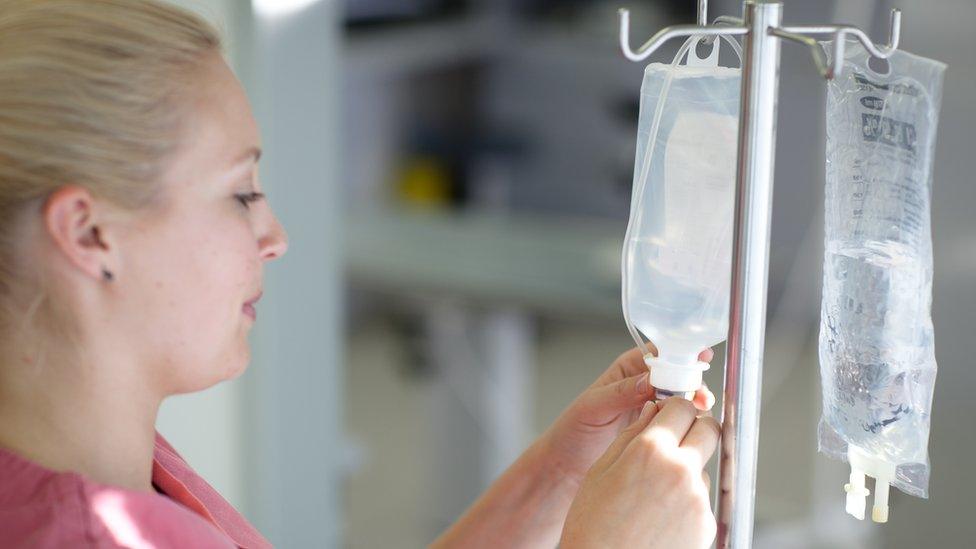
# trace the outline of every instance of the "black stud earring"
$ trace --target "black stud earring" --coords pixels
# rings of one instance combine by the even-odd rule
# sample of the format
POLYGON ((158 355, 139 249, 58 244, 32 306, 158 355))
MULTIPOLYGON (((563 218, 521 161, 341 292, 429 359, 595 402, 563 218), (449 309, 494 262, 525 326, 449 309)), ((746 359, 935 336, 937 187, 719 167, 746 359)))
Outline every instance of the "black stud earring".
POLYGON ((109 271, 103 267, 102 270, 103 278, 107 281, 111 282, 114 279, 114 275, 109 271))

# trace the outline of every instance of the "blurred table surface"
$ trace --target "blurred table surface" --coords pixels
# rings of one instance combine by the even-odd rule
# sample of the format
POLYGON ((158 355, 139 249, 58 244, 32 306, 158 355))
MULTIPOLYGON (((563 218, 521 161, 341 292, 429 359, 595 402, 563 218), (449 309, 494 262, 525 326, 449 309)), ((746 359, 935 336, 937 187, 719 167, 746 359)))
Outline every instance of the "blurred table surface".
POLYGON ((349 283, 358 288, 408 296, 453 296, 493 306, 516 306, 541 313, 572 314, 606 317, 620 317, 620 256, 626 223, 618 220, 563 217, 543 214, 423 212, 376 210, 349 212, 344 223, 346 271, 349 283))

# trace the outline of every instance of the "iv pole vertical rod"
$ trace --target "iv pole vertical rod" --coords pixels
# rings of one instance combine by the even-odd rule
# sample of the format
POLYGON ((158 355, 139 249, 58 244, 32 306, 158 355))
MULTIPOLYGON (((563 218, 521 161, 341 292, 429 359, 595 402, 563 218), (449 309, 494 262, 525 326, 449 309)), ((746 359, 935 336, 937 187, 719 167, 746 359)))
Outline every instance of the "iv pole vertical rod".
POLYGON ((722 420, 723 429, 719 471, 717 548, 749 549, 752 543, 758 446, 772 200, 776 118, 780 54, 780 40, 768 31, 781 25, 782 3, 746 0, 743 6, 744 25, 748 30, 743 42, 744 57, 739 122, 734 231, 729 326, 722 420))

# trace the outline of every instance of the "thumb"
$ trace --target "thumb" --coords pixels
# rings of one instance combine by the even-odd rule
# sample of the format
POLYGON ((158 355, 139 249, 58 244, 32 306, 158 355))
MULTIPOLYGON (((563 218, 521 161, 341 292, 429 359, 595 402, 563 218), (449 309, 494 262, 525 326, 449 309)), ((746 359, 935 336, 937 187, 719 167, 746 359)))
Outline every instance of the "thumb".
POLYGON ((585 422, 592 425, 603 424, 611 421, 621 413, 632 410, 642 405, 653 396, 653 389, 650 385, 648 371, 609 384, 593 388, 584 393, 582 405, 587 417, 583 418, 585 422))

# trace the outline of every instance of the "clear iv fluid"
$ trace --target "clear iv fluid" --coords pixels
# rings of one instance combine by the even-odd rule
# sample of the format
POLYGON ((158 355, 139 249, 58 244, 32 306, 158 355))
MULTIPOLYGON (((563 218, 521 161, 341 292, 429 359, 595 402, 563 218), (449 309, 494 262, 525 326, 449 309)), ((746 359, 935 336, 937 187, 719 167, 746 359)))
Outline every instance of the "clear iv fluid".
POLYGON ((727 332, 731 269, 732 221, 737 118, 731 115, 712 112, 691 112, 676 115, 668 133, 657 177, 649 176, 627 245, 630 251, 628 297, 630 319, 634 326, 657 347, 659 360, 672 365, 694 367, 701 351, 724 340, 727 332))
POLYGON ((828 114, 828 156, 825 207, 825 259, 820 341, 820 362, 824 384, 824 418, 843 439, 866 453, 893 464, 925 462, 927 424, 935 372, 933 332, 930 316, 932 269, 928 175, 912 138, 926 125, 918 115, 919 89, 905 84, 888 94, 868 77, 855 73, 855 98, 885 96, 883 111, 877 111, 870 101, 848 101, 828 114), (851 119, 863 122, 852 126, 851 119))
POLYGON ((660 361, 677 365, 695 365, 701 351, 724 340, 727 335, 730 286, 736 117, 706 112, 678 115, 670 132, 663 157, 662 177, 649 181, 650 188, 644 193, 645 207, 638 220, 643 221, 631 235, 628 246, 631 251, 629 298, 631 322, 658 348, 660 361))
POLYGON ((832 390, 825 392, 824 412, 851 443, 872 454, 884 457, 893 464, 924 460, 924 446, 908 443, 917 439, 914 434, 928 428, 928 410, 915 401, 916 387, 931 382, 934 375, 928 357, 933 346, 931 325, 921 313, 928 309, 927 296, 918 289, 925 287, 928 272, 923 261, 911 247, 896 241, 867 241, 860 243, 828 240, 826 252, 820 357, 822 367, 832 372, 832 390))
POLYGON ((709 267, 707 260, 695 254, 675 252, 675 243, 668 243, 659 238, 645 237, 632 239, 634 253, 631 283, 631 317, 636 327, 659 348, 659 357, 666 361, 679 364, 694 364, 701 351, 724 340, 727 336, 729 291, 728 264, 724 262, 715 272, 706 272, 709 267), (687 268, 693 268, 698 272, 689 272, 687 268))

